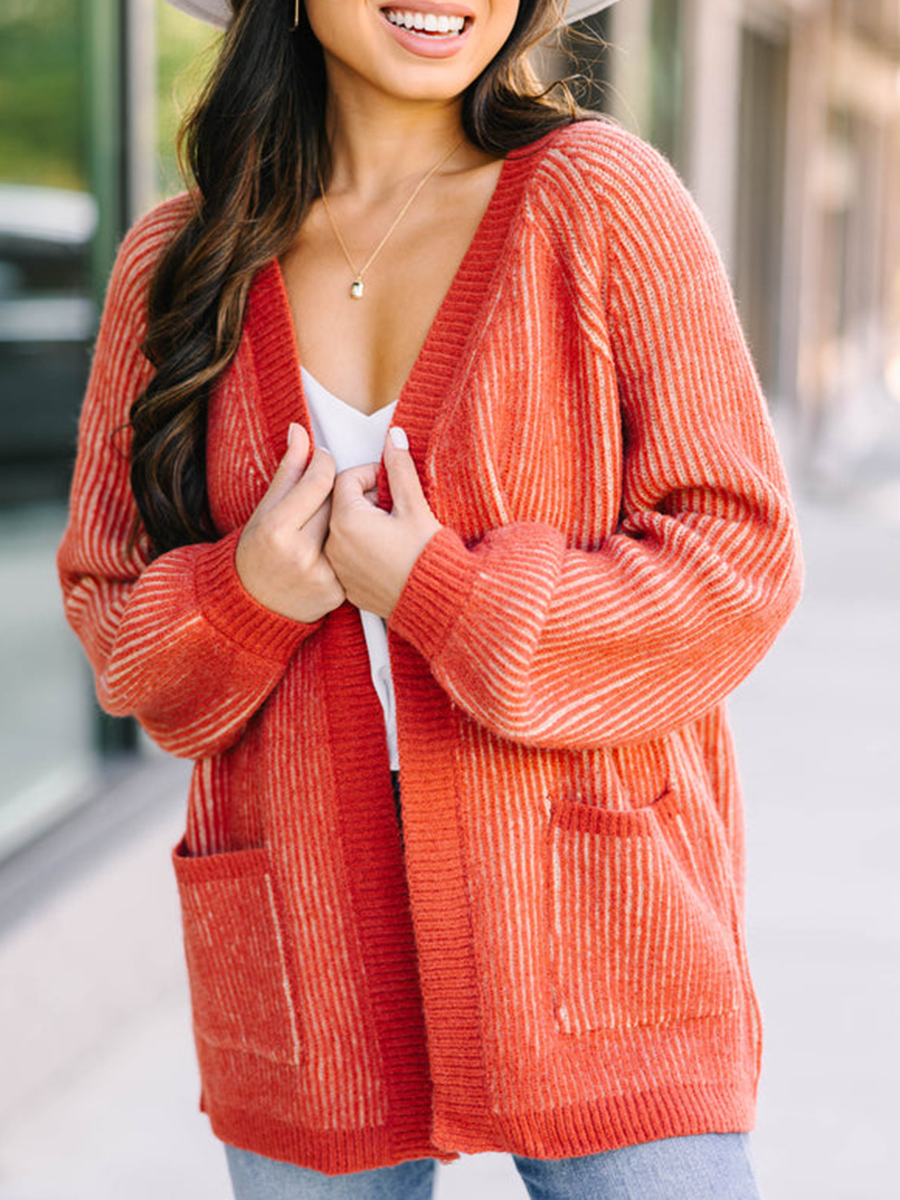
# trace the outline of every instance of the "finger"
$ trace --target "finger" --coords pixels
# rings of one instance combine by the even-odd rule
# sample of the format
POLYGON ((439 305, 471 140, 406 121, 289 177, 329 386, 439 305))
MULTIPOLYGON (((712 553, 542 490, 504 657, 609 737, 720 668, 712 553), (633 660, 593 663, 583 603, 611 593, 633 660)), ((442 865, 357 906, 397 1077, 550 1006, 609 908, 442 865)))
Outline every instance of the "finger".
POLYGON ((332 505, 330 496, 307 521, 303 527, 304 532, 311 541, 321 550, 328 534, 332 505))
POLYGON ((366 493, 377 489, 377 473, 378 467, 376 463, 368 463, 352 468, 346 469, 338 474, 335 481, 335 494, 338 504, 355 503, 364 498, 366 493))
POLYGON ((404 515, 421 508, 430 511, 418 474, 414 461, 409 451, 407 438, 404 429, 395 426, 390 429, 385 441, 384 460, 394 508, 398 515, 404 515))
POLYGON ((301 478, 307 465, 310 441, 306 430, 299 424, 293 423, 289 426, 287 447, 267 490, 256 509, 261 514, 270 510, 286 496, 301 478))
POLYGON ((318 510, 331 493, 335 478, 335 463, 333 457, 321 447, 317 447, 303 475, 279 502, 279 519, 297 528, 302 528, 318 510))

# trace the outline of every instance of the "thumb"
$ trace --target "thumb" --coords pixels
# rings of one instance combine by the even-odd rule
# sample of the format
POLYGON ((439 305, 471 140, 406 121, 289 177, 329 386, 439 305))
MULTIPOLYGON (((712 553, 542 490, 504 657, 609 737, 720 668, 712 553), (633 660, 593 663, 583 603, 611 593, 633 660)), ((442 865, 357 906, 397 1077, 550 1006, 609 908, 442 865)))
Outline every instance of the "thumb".
POLYGON ((421 484, 415 464, 408 447, 408 439, 404 429, 398 426, 394 426, 389 429, 384 448, 384 461, 394 509, 401 516, 422 508, 429 509, 421 484))
POLYGON ((307 431, 300 424, 292 423, 289 427, 286 451, 279 463, 268 489, 259 504, 257 511, 261 513, 269 510, 281 501, 292 489, 305 472, 309 455, 310 441, 307 431))

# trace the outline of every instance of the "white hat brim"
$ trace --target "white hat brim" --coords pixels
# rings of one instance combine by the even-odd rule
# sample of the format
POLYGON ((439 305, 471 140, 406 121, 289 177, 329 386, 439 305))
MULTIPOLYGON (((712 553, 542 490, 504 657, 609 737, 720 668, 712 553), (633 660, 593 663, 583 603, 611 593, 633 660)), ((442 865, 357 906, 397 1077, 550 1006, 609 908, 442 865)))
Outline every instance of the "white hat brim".
POLYGON ((226 28, 231 18, 232 12, 229 0, 168 0, 169 4, 193 17, 220 28, 226 28))
POLYGON ((565 17, 566 23, 571 23, 599 12, 617 2, 617 0, 569 0, 566 10, 565 17))
MULTIPOLYGON (((220 28, 226 28, 232 15, 230 0, 167 0, 171 5, 192 16, 220 28)), ((617 0, 569 0, 566 11, 565 19, 567 23, 582 19, 608 7, 617 0)))

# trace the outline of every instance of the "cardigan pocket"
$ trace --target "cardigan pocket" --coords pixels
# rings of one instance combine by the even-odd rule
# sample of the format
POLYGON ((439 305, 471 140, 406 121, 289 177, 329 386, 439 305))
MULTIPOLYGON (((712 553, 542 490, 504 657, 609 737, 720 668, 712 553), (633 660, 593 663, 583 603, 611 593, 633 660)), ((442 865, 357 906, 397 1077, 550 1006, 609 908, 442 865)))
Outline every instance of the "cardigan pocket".
POLYGON ((739 1008, 741 996, 739 959, 733 924, 731 888, 721 876, 725 869, 725 842, 712 825, 704 830, 703 847, 691 844, 678 791, 672 787, 651 805, 627 811, 613 811, 574 801, 559 801, 551 806, 549 837, 549 933, 554 1009, 557 1026, 566 1035, 639 1026, 656 1026, 723 1015, 739 1008))
POLYGON ((191 858, 184 839, 172 851, 180 899, 195 1035, 216 1048, 260 1055, 272 1060, 293 1065, 300 1062, 300 1045, 289 944, 284 934, 277 891, 266 850, 248 849, 191 858))

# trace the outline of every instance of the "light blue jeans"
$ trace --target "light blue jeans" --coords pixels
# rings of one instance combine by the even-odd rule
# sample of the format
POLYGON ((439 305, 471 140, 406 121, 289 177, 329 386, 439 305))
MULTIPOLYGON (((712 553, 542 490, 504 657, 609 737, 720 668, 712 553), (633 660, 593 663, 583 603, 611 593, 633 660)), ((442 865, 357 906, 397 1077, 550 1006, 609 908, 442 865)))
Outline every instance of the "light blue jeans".
MULTIPOLYGON (((513 1158, 531 1200, 760 1200, 750 1155, 748 1134, 713 1134, 665 1139, 582 1157, 554 1160, 513 1158)), ((395 1166, 332 1177, 225 1145, 235 1200, 431 1200, 435 1167, 433 1159, 414 1160, 395 1166)))

